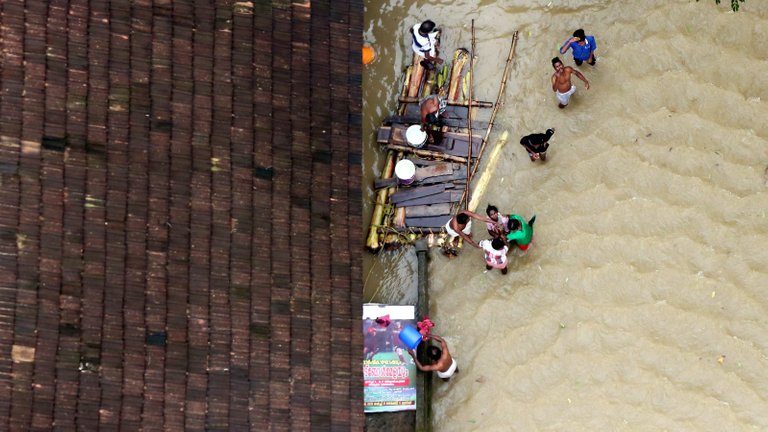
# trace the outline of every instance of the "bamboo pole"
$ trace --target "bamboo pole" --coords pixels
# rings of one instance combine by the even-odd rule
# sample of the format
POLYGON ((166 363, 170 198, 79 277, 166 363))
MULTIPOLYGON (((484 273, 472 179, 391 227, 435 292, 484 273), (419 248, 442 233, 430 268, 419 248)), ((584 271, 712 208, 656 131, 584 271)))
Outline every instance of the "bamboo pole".
POLYGON ((389 227, 379 230, 383 233, 389 233, 408 234, 412 233, 421 234, 440 234, 442 229, 443 228, 431 228, 409 227, 400 227, 392 226, 394 227, 389 227))
MULTIPOLYGON (((366 246, 373 251, 377 250, 382 246, 379 242, 378 227, 382 224, 384 217, 384 210, 387 203, 390 188, 384 188, 376 192, 376 201, 373 213, 372 214, 368 237, 366 242, 366 246)), ((387 154, 386 159, 381 177, 386 179, 392 177, 394 170, 395 162, 394 164, 395 153, 390 150, 387 154)))
POLYGON ((468 162, 464 157, 445 154, 444 153, 427 150, 413 148, 411 147, 394 144, 387 144, 386 149, 398 151, 406 153, 411 153, 420 156, 429 158, 433 158, 439 160, 445 160, 465 164, 468 162))
POLYGON ((414 53, 412 60, 412 69, 411 76, 409 82, 409 86, 407 95, 410 97, 418 97, 424 77, 425 71, 423 67, 420 63, 422 58, 414 53))
POLYGON ((463 68, 470 55, 466 49, 460 48, 454 51, 454 53, 451 72, 448 84, 448 91, 446 97, 449 100, 459 100, 460 90, 461 92, 461 86, 460 86, 463 68))
MULTIPOLYGON (((467 182, 464 195, 469 196, 471 184, 472 151, 473 147, 472 133, 472 109, 470 106, 467 111, 468 133, 469 137, 468 144, 467 169, 467 182)), ((468 98, 471 102, 473 99, 473 79, 474 77, 473 66, 475 58, 475 36, 474 19, 471 20, 471 40, 470 63, 470 69, 468 98)))
MULTIPOLYGON (((509 74, 508 72, 514 55, 518 39, 518 31, 515 31, 513 35, 513 39, 506 63, 502 80, 494 109, 493 109, 487 130, 482 142, 479 154, 477 160, 472 169, 472 177, 476 173, 482 155, 493 127, 499 106, 501 105, 509 74)), ((467 179, 471 182, 471 177, 467 179)))
MULTIPOLYGON (((472 101, 471 105, 472 107, 489 108, 493 107, 493 103, 486 101, 472 101)), ((465 107, 470 106, 470 102, 467 102, 455 100, 447 100, 446 103, 450 106, 461 106, 465 107)), ((417 103, 421 101, 417 98, 411 97, 400 97, 397 102, 404 103, 417 103)))
MULTIPOLYGON (((409 65, 406 69, 405 81, 404 82, 400 97, 408 97, 410 93, 411 82, 414 78, 415 66, 409 65)), ((396 111, 398 115, 404 115, 406 109, 406 105, 402 103, 398 105, 397 111, 396 111)))
MULTIPOLYGON (((473 165, 470 176, 467 179, 468 184, 470 183, 479 166, 481 159, 494 124, 498 109, 502 103, 501 101, 505 90, 508 77, 509 68, 514 54, 518 39, 518 31, 513 32, 513 38, 512 42, 504 70, 502 79, 497 97, 496 103, 492 112, 486 132, 481 144, 480 150, 475 163, 467 162, 473 165)), ((465 194, 462 198, 461 203, 470 200, 465 189, 465 194)))
MULTIPOLYGON (((405 72, 405 76, 403 84, 403 88, 401 89, 400 98, 404 98, 408 96, 410 82, 412 78, 413 70, 415 68, 411 65, 406 68, 405 72)), ((396 112, 399 115, 403 115, 406 109, 406 105, 403 103, 399 103, 396 112)))
POLYGON ((491 182, 496 165, 509 136, 509 132, 505 130, 496 140, 490 153, 485 156, 484 169, 475 176, 474 180, 472 193, 468 201, 467 209, 474 212, 477 212, 480 200, 488 186, 491 182))
POLYGON ((394 226, 397 227, 404 227, 406 226, 405 221, 406 215, 406 211, 405 207, 396 207, 394 217, 394 226))

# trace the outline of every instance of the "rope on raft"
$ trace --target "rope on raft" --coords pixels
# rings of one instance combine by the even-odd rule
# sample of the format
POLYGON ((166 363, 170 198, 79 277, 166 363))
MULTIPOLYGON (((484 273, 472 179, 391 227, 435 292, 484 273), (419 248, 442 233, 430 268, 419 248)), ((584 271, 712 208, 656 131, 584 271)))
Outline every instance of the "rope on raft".
POLYGON ((377 232, 381 235, 385 236, 392 235, 396 236, 398 242, 385 242, 388 243, 394 243, 411 244, 416 240, 409 237, 412 235, 417 235, 417 238, 433 234, 434 235, 444 235, 445 233, 444 229, 442 228, 436 231, 417 227, 407 227, 400 229, 396 229, 390 226, 375 225, 377 232))

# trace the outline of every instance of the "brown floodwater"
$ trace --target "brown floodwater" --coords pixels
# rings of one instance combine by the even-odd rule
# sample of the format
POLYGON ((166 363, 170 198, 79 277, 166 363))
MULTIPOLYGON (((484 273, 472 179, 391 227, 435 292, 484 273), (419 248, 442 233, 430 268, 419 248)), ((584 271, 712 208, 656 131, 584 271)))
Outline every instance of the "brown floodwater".
MULTIPOLYGON (((383 156, 372 140, 379 121, 394 109, 402 70, 410 58, 407 27, 428 17, 443 27, 443 52, 470 45, 470 19, 475 19, 477 50, 475 93, 478 99, 494 101, 513 31, 521 35, 504 99, 491 141, 506 130, 511 137, 489 174, 493 177, 480 200, 480 211, 491 202, 506 212, 537 216, 535 242, 528 254, 510 253, 510 273, 486 272, 479 251, 466 246, 459 258, 450 261, 433 251, 430 272, 431 310, 436 332, 446 338, 462 372, 436 389, 434 426, 436 431, 605 431, 721 431, 768 430, 768 95, 768 1, 747 0, 738 14, 712 1, 675 0, 613 1, 602 0, 520 1, 454 1, 366 0, 365 37, 378 51, 377 61, 364 68, 364 163, 368 180, 378 175, 383 156), (551 60, 564 40, 579 26, 596 37, 598 65, 577 67, 591 81, 589 91, 575 78, 577 91, 566 110, 559 110, 550 86, 551 60), (531 163, 518 141, 520 136, 556 127, 546 163, 531 163)), ((414 302, 415 260, 411 248, 365 258, 365 300, 398 303, 414 302)), ((364 188, 368 220, 374 191, 364 188)), ((482 224, 475 224, 474 238, 486 238, 482 224)), ((574 66, 571 55, 564 55, 565 65, 574 66)))

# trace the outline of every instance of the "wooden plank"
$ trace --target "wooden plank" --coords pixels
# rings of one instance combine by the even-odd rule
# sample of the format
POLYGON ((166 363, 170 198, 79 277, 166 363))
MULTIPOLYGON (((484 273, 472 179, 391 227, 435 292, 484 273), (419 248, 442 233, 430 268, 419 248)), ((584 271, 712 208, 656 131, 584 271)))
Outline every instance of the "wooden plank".
POLYGON ((398 180, 395 176, 391 178, 383 179, 379 179, 375 180, 374 184, 374 188, 378 190, 378 189, 392 187, 397 186, 398 182, 398 180))
POLYGON ((428 178, 423 180, 418 183, 421 185, 426 185, 430 184, 446 182, 461 183, 466 183, 467 174, 465 169, 459 169, 456 169, 450 174, 428 178))
MULTIPOLYGON (((462 119, 466 120, 467 117, 468 109, 466 106, 462 106, 448 105, 444 113, 446 118, 451 119, 462 119)), ((406 110, 404 116, 407 117, 413 117, 420 118, 420 111, 419 104, 415 103, 406 104, 406 110)))
POLYGON ((467 178, 467 171, 461 168, 465 167, 457 167, 459 168, 455 168, 452 174, 452 178, 455 180, 466 180, 467 178))
POLYGON ((447 190, 441 193, 398 203, 397 204, 398 207, 406 207, 418 205, 423 205, 445 203, 454 203, 460 201, 462 193, 462 190, 447 190))
MULTIPOLYGON (((444 153, 450 155, 465 158, 468 152, 469 135, 465 133, 451 132, 444 132, 442 140, 437 144, 428 144, 420 149, 423 150, 444 153)), ((408 148, 412 148, 408 143, 405 136, 406 125, 395 125, 391 126, 391 132, 389 144, 408 148)), ((480 146, 482 142, 482 137, 477 135, 473 135, 473 154, 478 154, 480 146)))
POLYGON ((451 191, 445 191, 438 194, 432 195, 398 203, 397 204, 398 207, 406 207, 420 205, 436 204, 441 203, 446 203, 451 202, 451 191))
POLYGON ((411 79, 409 83, 407 92, 407 96, 412 97, 417 97, 419 93, 421 88, 421 84, 425 77, 427 72, 421 65, 420 62, 422 58, 414 53, 412 63, 412 70, 411 79))
POLYGON ((451 205, 448 203, 439 203, 441 204, 427 205, 412 206, 406 208, 406 218, 434 216, 445 215, 449 215, 451 212, 451 205))
POLYGON ((391 202, 397 204, 397 203, 440 193, 445 190, 445 184, 438 184, 436 185, 421 187, 414 187, 405 189, 401 189, 391 195, 390 198, 391 202))
MULTIPOLYGON (((406 125, 419 124, 421 120, 419 115, 415 116, 400 116, 394 115, 392 116, 388 116, 383 119, 383 124, 402 124, 406 125)), ((466 128, 469 126, 466 118, 444 118, 444 125, 453 128, 466 128)), ((477 121, 473 120, 472 124, 472 128, 478 130, 486 129, 488 125, 488 121, 477 121)))
POLYGON ((417 181, 421 181, 433 177, 439 176, 448 175, 453 173, 453 164, 449 162, 441 162, 443 163, 432 165, 427 167, 421 168, 416 168, 415 179, 417 181))
MULTIPOLYGON (((443 138, 439 144, 427 144, 423 149, 436 152, 441 152, 450 155, 462 157, 466 157, 468 150, 468 145, 469 139, 468 134, 449 132, 444 132, 443 138)), ((482 137, 473 135, 473 155, 477 155, 482 141, 482 137)))
POLYGON ((392 128, 388 126, 383 126, 378 129, 377 134, 377 143, 385 144, 389 142, 392 132, 392 128))
MULTIPOLYGON (((444 161, 434 160, 423 159, 415 157, 409 157, 408 159, 412 162, 418 167, 428 166, 440 164, 444 163, 444 161)), ((467 169, 463 168, 464 172, 467 169)))
POLYGON ((413 228, 440 228, 444 226, 451 218, 450 214, 445 215, 426 217, 416 217, 412 218, 406 217, 406 226, 413 228))
POLYGON ((388 144, 390 145, 385 146, 386 149, 426 157, 432 157, 436 159, 445 160, 459 163, 466 164, 466 157, 457 156, 444 153, 440 151, 434 151, 418 149, 408 146, 388 144))
MULTIPOLYGON (((475 107, 488 108, 493 108, 493 102, 485 101, 481 101, 475 100, 471 105, 475 107)), ((469 102, 452 100, 446 100, 447 106, 463 106, 465 107, 469 105, 469 102)), ((418 103, 419 99, 411 97, 402 97, 397 98, 400 103, 418 103)))
POLYGON ((408 126, 398 124, 391 127, 391 131, 388 143, 397 145, 406 146, 410 146, 407 141, 405 133, 408 126))

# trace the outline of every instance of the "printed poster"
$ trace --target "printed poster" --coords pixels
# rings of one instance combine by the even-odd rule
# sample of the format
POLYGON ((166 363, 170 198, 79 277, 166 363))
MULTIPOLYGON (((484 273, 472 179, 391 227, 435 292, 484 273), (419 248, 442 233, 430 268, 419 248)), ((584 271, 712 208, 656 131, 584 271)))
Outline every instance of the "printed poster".
POLYGON ((407 325, 416 326, 414 306, 371 304, 364 304, 363 310, 364 355, 363 362, 364 388, 364 413, 416 410, 416 377, 417 369, 413 360, 399 337, 400 330, 407 325))

